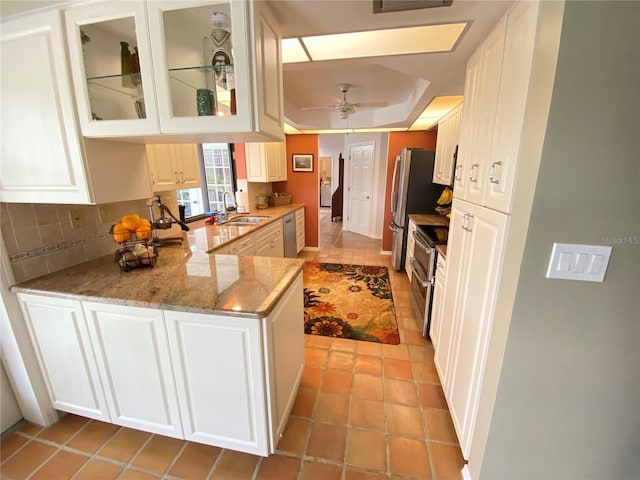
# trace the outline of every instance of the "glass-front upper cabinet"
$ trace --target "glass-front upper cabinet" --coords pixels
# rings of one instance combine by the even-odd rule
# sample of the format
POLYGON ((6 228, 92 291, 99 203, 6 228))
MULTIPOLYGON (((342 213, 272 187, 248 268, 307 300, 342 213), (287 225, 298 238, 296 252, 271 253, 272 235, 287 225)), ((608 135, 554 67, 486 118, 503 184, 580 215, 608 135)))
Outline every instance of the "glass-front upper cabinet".
POLYGON ((162 38, 162 42, 151 42, 157 88, 161 131, 168 133, 227 131, 251 131, 251 90, 249 56, 251 46, 248 42, 250 29, 248 22, 248 2, 235 1, 231 2, 155 1, 148 3, 149 26, 151 38, 162 38))
POLYGON ((111 1, 92 3, 67 9, 65 15, 71 68, 82 133, 86 136, 156 135, 161 132, 159 127, 146 13, 146 4, 142 1, 111 1))

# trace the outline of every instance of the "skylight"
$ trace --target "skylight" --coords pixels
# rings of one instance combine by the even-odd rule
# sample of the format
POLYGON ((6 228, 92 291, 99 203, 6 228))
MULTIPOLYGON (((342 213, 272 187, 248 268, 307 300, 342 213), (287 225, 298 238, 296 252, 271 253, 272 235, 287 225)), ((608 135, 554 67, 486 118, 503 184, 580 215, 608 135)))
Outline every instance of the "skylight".
POLYGON ((335 34, 290 38, 282 40, 283 54, 283 63, 288 63, 382 56, 440 52, 447 52, 452 50, 466 27, 466 22, 450 24, 435 25, 335 34))

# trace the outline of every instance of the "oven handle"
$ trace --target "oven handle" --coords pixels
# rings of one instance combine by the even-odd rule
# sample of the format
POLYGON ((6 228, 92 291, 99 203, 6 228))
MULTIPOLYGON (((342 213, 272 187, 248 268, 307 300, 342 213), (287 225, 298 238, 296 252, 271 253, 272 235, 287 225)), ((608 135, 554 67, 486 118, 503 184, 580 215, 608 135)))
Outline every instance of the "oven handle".
POLYGON ((413 273, 423 288, 426 288, 432 285, 431 281, 424 279, 422 267, 420 267, 419 262, 413 257, 411 257, 410 262, 413 273))

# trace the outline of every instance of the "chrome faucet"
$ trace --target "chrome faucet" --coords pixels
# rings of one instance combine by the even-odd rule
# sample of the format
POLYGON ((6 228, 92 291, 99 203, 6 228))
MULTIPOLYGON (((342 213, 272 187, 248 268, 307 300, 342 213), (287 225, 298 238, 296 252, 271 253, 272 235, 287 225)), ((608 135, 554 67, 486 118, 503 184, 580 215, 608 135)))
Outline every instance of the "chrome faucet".
POLYGON ((223 194, 224 222, 225 220, 225 222, 229 220, 229 210, 227 206, 227 195, 229 195, 234 206, 234 210, 236 207, 236 201, 233 193, 229 191, 225 190, 223 194))

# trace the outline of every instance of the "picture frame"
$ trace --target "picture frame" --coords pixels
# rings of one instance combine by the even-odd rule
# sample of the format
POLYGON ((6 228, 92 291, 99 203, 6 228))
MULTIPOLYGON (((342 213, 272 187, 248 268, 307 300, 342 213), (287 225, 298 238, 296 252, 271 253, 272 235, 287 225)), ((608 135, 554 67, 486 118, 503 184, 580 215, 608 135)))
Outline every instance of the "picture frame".
POLYGON ((313 154, 292 154, 292 164, 294 172, 313 172, 313 154))

